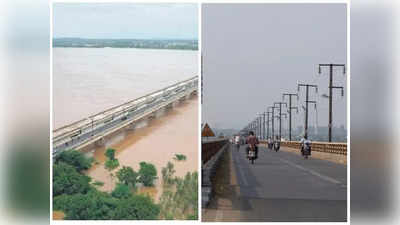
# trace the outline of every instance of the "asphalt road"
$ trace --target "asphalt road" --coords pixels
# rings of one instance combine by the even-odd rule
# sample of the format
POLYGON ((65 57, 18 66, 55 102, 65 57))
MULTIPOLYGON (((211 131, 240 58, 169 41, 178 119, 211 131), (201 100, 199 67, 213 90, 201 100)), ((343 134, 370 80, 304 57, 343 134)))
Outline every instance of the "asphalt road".
POLYGON ((260 147, 259 152, 259 157, 253 165, 245 157, 245 146, 242 146, 239 151, 232 147, 230 151, 230 171, 230 176, 234 177, 232 185, 234 190, 229 197, 221 197, 217 195, 215 201, 210 204, 210 209, 203 211, 204 221, 333 221, 338 222, 347 220, 347 169, 345 165, 312 158, 304 159, 299 154, 283 151, 276 152, 260 147))

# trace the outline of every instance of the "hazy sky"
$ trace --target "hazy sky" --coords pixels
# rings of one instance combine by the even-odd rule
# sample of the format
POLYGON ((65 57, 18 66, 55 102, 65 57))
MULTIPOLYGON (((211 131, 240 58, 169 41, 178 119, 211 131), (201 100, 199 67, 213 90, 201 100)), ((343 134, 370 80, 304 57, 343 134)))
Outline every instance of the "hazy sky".
POLYGON ((149 38, 182 39, 198 39, 198 9, 197 4, 146 4, 124 3, 55 3, 53 6, 53 31, 54 37, 72 37, 95 38, 141 38, 145 39, 149 38))
MULTIPOLYGON (((309 125, 328 126, 328 100, 320 95, 329 93, 328 88, 329 68, 322 68, 322 74, 318 76, 318 63, 346 63, 346 4, 204 4, 202 10, 202 36, 203 66, 203 93, 202 120, 209 123, 212 127, 241 129, 275 102, 282 101, 282 92, 297 93, 297 82, 319 85, 318 94, 310 90, 310 100, 318 100, 317 113, 310 104, 309 125)), ((342 99, 340 90, 334 90, 333 111, 333 126, 346 125, 346 77, 338 67, 334 72, 334 86, 345 86, 344 96, 342 99)), ((299 114, 293 114, 293 126, 303 125, 304 114, 300 104, 304 105, 305 95, 305 89, 300 89, 299 114)), ((298 101, 294 101, 295 107, 298 101)))

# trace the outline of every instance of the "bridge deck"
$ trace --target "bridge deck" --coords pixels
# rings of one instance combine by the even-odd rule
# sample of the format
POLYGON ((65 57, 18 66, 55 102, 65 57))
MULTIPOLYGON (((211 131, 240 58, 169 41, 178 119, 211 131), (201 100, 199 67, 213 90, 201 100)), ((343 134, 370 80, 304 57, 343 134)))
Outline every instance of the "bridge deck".
POLYGON ((151 93, 147 95, 109 109, 68 125, 57 129, 53 131, 53 156, 67 149, 79 149, 92 143, 122 128, 149 115, 178 100, 193 93, 197 90, 198 78, 194 76, 193 78, 186 80, 151 93))
POLYGON ((345 165, 333 163, 328 161, 311 158, 306 160, 298 154, 282 151, 275 152, 260 146, 259 157, 253 166, 245 157, 243 145, 239 152, 233 147, 228 152, 224 164, 216 173, 216 195, 207 209, 203 209, 202 221, 320 221, 346 221, 347 209, 347 171, 345 165))

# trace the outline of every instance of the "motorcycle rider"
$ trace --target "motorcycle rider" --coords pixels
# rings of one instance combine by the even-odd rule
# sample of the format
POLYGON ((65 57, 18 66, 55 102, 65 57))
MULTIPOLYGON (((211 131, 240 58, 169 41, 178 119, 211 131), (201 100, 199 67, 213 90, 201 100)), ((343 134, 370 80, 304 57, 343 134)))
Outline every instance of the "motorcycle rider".
POLYGON ((271 149, 272 149, 272 145, 273 145, 271 138, 268 138, 267 144, 268 142, 268 148, 271 149))
POLYGON ((253 131, 251 131, 250 130, 249 135, 246 140, 246 143, 249 144, 249 145, 246 150, 247 150, 247 154, 248 156, 249 152, 251 146, 255 151, 255 157, 257 160, 258 156, 258 147, 259 141, 257 137, 255 136, 253 131))
POLYGON ((276 148, 279 149, 280 149, 280 141, 281 141, 278 135, 277 135, 274 141, 274 146, 273 146, 276 151, 275 147, 275 143, 276 143, 278 147, 276 148))
MULTIPOLYGON (((303 156, 304 154, 305 144, 309 144, 311 143, 310 139, 309 141, 305 135, 304 135, 300 141, 301 147, 301 152, 303 156)), ((309 155, 311 155, 311 147, 310 150, 309 155)))
POLYGON ((236 134, 234 142, 236 146, 237 150, 239 150, 240 146, 240 137, 241 136, 237 135, 236 134))

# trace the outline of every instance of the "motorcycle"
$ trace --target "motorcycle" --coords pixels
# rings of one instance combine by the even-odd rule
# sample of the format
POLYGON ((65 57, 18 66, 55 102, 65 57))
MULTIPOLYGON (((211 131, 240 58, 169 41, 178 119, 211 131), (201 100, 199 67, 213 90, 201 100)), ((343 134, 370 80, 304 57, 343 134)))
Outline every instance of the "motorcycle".
POLYGON ((280 148, 280 142, 276 141, 275 143, 274 141, 274 150, 277 152, 280 148))
POLYGON ((311 143, 306 143, 308 142, 304 143, 303 147, 302 148, 302 154, 304 158, 304 159, 308 159, 308 158, 311 154, 311 143))
POLYGON ((272 150, 273 148, 273 143, 272 142, 268 142, 268 149, 272 150))
POLYGON ((254 160, 256 159, 256 153, 254 149, 252 148, 250 148, 248 152, 248 158, 251 162, 251 164, 254 164, 254 160))

